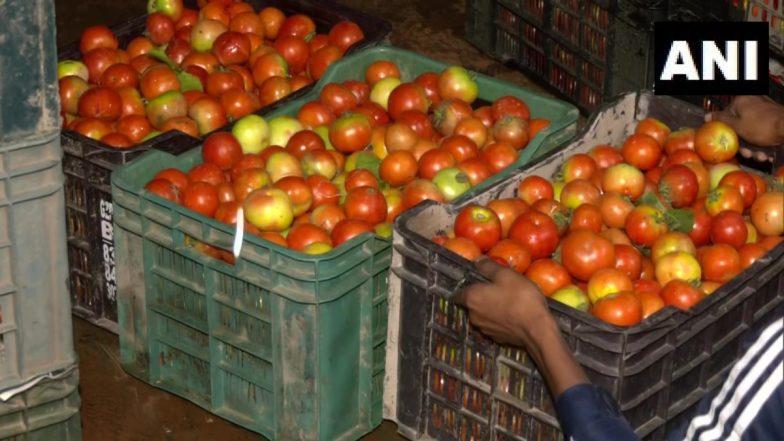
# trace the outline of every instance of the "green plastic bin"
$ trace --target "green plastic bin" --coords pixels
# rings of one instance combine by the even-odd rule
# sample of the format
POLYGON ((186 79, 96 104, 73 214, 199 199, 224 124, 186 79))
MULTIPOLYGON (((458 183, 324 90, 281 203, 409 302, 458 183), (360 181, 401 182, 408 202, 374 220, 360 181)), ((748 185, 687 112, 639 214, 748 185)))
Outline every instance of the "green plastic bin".
MULTIPOLYGON (((388 270, 391 264, 391 242, 369 234, 358 237, 321 256, 310 256, 277 246, 254 236, 244 237, 242 253, 234 266, 202 254, 186 243, 187 237, 229 251, 234 239, 234 228, 142 191, 145 184, 162 168, 173 167, 186 171, 202 160, 200 147, 177 156, 159 151, 149 152, 112 173, 121 365, 127 372, 153 385, 183 397, 228 420, 273 439, 336 440, 356 439, 381 423, 387 323, 388 270)), ((526 99, 534 116, 551 119, 551 126, 527 146, 520 164, 567 141, 575 131, 576 108, 478 74, 480 98, 489 101, 509 93, 526 99)), ((317 98, 325 83, 362 78, 366 66, 377 59, 394 59, 406 79, 429 70, 440 72, 446 65, 407 51, 388 47, 380 47, 353 54, 333 65, 314 91, 264 116, 295 115, 303 104, 317 98)), ((489 183, 503 178, 502 172, 489 183)))

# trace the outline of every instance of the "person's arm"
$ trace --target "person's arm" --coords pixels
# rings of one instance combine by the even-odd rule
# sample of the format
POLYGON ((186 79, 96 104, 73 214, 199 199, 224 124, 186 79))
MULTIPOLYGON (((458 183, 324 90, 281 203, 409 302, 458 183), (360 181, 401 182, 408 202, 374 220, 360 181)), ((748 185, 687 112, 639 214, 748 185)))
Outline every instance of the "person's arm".
POLYGON ((621 441, 638 439, 627 421, 621 416, 616 404, 607 392, 591 384, 584 371, 574 358, 570 349, 563 338, 555 320, 549 311, 545 298, 536 285, 521 275, 488 259, 477 261, 477 268, 493 283, 470 285, 456 295, 455 301, 468 309, 471 323, 489 337, 500 343, 523 347, 533 359, 548 386, 555 401, 555 407, 565 438, 580 441, 606 440, 610 439, 621 441))

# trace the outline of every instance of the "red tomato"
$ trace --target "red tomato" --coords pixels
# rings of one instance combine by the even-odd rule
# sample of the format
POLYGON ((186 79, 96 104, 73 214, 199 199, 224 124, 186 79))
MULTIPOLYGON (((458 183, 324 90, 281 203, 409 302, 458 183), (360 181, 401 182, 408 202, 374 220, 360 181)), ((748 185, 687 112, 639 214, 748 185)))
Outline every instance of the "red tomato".
POLYGON ((336 185, 328 179, 320 175, 314 175, 307 178, 306 181, 311 187, 313 195, 313 207, 317 207, 322 205, 331 204, 337 205, 340 200, 340 191, 336 185))
POLYGON ((110 122, 119 119, 122 113, 122 104, 120 96, 115 90, 107 87, 93 87, 82 94, 78 101, 78 107, 79 115, 88 118, 96 118, 110 122))
POLYGON ((714 216, 723 211, 729 210, 742 214, 744 210, 744 205, 743 198, 740 192, 737 188, 726 185, 720 185, 706 196, 705 206, 706 211, 709 215, 714 216))
POLYGON ((645 177, 639 169, 629 164, 623 163, 610 166, 602 171, 602 175, 601 186, 604 192, 613 192, 628 197, 632 200, 637 200, 645 192, 645 177))
POLYGON ((255 190, 263 187, 269 184, 269 175, 261 168, 248 168, 239 173, 232 183, 236 201, 242 203, 249 194, 255 190))
POLYGON ((398 115, 396 122, 407 125, 418 135, 423 138, 430 139, 434 137, 434 129, 430 119, 423 111, 413 110, 407 110, 398 115))
POLYGON ((180 190, 172 183, 168 180, 162 179, 156 177, 145 185, 145 190, 176 203, 180 203, 180 190))
POLYGON ((172 168, 168 168, 162 170, 157 173, 153 179, 163 179, 169 181, 179 191, 177 192, 182 192, 187 187, 189 183, 189 179, 185 173, 178 169, 172 168))
POLYGON ((659 293, 660 289, 657 286, 656 291, 636 291, 636 284, 634 294, 640 302, 642 307, 642 318, 643 320, 647 318, 665 307, 665 304, 659 293))
POLYGON ((342 51, 347 51, 351 46, 364 39, 364 34, 361 28, 356 23, 349 21, 341 21, 333 26, 330 30, 328 35, 329 43, 341 48, 342 51))
POLYGON ((288 65, 289 72, 292 76, 298 74, 306 69, 310 53, 309 45, 304 38, 299 36, 282 36, 274 41, 273 46, 278 53, 282 56, 288 65))
POLYGON ((533 259, 545 258, 551 256, 558 244, 559 238, 558 229, 555 223, 551 217, 537 211, 527 211, 518 217, 513 223, 509 231, 509 238, 513 239, 528 247, 533 259))
POLYGON ((511 165, 518 159, 519 155, 518 151, 512 146, 510 144, 503 142, 495 142, 486 145, 480 152, 480 158, 489 164, 495 173, 499 172, 511 165))
POLYGON ((186 207, 199 213, 205 216, 212 217, 217 209, 219 202, 218 195, 215 186, 205 182, 195 181, 193 181, 184 191, 182 197, 182 204, 186 207))
POLYGON ((431 180, 440 171, 450 167, 454 167, 457 163, 455 159, 446 149, 437 148, 428 151, 422 155, 419 162, 418 174, 420 178, 431 180))
POLYGON ((265 165, 264 161, 259 154, 243 154, 241 158, 236 162, 235 162, 230 171, 231 180, 236 180, 240 173, 245 170, 253 168, 257 168, 264 169, 265 165))
POLYGON ((696 151, 703 160, 711 164, 717 164, 722 162, 726 162, 734 158, 739 148, 739 142, 737 134, 730 126, 723 122, 716 120, 707 122, 697 129, 695 136, 695 141, 696 151))
POLYGON ((288 17, 284 20, 279 29, 277 35, 277 39, 286 36, 298 36, 307 39, 316 32, 316 26, 312 19, 306 15, 302 14, 296 14, 288 17))
POLYGON ((173 70, 166 66, 154 66, 145 71, 141 77, 140 88, 143 97, 148 100, 152 100, 169 91, 176 90, 180 90, 180 82, 173 70))
POLYGON ((369 223, 373 225, 384 222, 387 216, 387 205, 383 194, 378 189, 371 187, 359 187, 349 191, 346 197, 345 205, 345 210, 348 218, 361 220, 369 223))
POLYGON ((713 217, 711 224, 711 241, 715 244, 719 244, 723 243, 739 248, 745 244, 747 239, 748 231, 745 220, 741 214, 733 211, 722 211, 713 217))
POLYGON ((628 137, 622 146, 621 153, 625 161, 641 170, 646 171, 655 167, 658 165, 662 155, 662 149, 660 144, 653 138, 647 135, 641 134, 635 134, 628 137))
POLYGON ((712 218, 707 213, 704 208, 704 202, 703 205, 699 207, 693 207, 689 209, 694 215, 694 224, 692 230, 688 234, 695 246, 701 246, 707 244, 710 239, 710 234, 712 218))
POLYGON ((637 280, 640 276, 642 268, 642 254, 635 248, 633 246, 621 244, 614 245, 615 255, 615 260, 614 267, 621 270, 629 276, 631 280, 637 280))
POLYGON ((517 272, 522 274, 526 272, 531 262, 530 254, 526 247, 510 239, 503 239, 498 242, 488 251, 487 256, 499 263, 512 269, 517 272))
POLYGON ((388 100, 388 111, 392 119, 397 120, 402 113, 408 110, 417 110, 424 113, 428 111, 430 104, 423 88, 415 83, 402 83, 395 88, 390 94, 388 100))
MULTIPOLYGON (((414 78, 414 83, 420 86, 424 91, 427 98, 430 102, 431 106, 436 106, 441 102, 441 98, 438 92, 438 87, 439 75, 433 72, 426 72, 414 78)), ((399 71, 397 76, 399 79, 399 71)))
POLYGON ((670 155, 677 150, 695 150, 695 138, 696 130, 692 128, 683 128, 669 134, 664 144, 665 154, 670 155))
POLYGON ((743 200, 744 209, 750 208, 756 199, 757 195, 757 187, 755 181, 749 173, 740 170, 736 170, 726 174, 722 178, 718 184, 737 188, 739 191, 743 200))
POLYGON ((602 298, 595 303, 591 311, 593 315, 605 322, 622 327, 630 327, 640 322, 643 318, 643 309, 642 304, 638 298, 630 291, 623 291, 602 298))
POLYGON ((334 228, 341 220, 346 219, 346 215, 344 210, 340 206, 332 204, 326 204, 324 205, 320 205, 316 207, 310 212, 309 219, 311 223, 322 228, 331 233, 334 228))
POLYGON ((765 236, 779 236, 784 235, 784 192, 778 191, 771 191, 760 195, 751 207, 751 218, 753 225, 759 233, 765 236))
POLYGON ((665 304, 673 306, 682 310, 688 310, 696 304, 700 302, 705 296, 703 292, 686 281, 677 279, 669 282, 663 286, 660 295, 665 304))
POLYGON ((687 166, 678 164, 668 168, 664 171, 659 184, 659 191, 663 196, 665 200, 669 201, 674 208, 680 208, 690 206, 696 200, 699 188, 696 174, 687 166))
POLYGON ((579 280, 588 281, 595 272, 604 268, 613 268, 616 259, 614 245, 608 240, 591 231, 585 230, 578 230, 570 233, 565 237, 561 243, 561 260, 564 267, 568 270, 571 275, 579 280))
POLYGON ((657 295, 661 292, 661 287, 657 281, 650 279, 638 279, 633 282, 633 288, 635 293, 640 293, 649 292, 657 295))
POLYGON ((297 176, 287 176, 280 179, 274 183, 274 187, 278 188, 284 191, 288 197, 291 204, 292 211, 294 216, 300 216, 306 213, 312 207, 313 199, 313 193, 311 187, 304 178, 297 176))
POLYGON ((232 134, 228 132, 216 132, 205 138, 202 150, 202 157, 205 162, 217 165, 223 171, 231 169, 233 165, 241 159, 243 155, 242 149, 240 144, 232 134))
POLYGON ((368 102, 358 106, 358 107, 354 109, 357 113, 361 113, 367 117, 370 122, 372 128, 382 127, 386 126, 390 121, 389 115, 386 112, 378 103, 368 102))
POLYGON ((532 209, 548 216, 555 222, 560 237, 567 232, 569 225, 569 216, 570 214, 568 209, 558 202, 552 199, 540 199, 531 206, 532 209))
POLYGON ((119 89, 125 87, 137 87, 139 80, 139 75, 133 67, 128 64, 120 63, 111 66, 106 69, 101 76, 99 83, 102 86, 108 87, 112 89, 119 89))
POLYGON ((662 146, 664 146, 670 134, 670 128, 660 120, 649 117, 640 121, 635 128, 635 134, 642 134, 647 135, 654 139, 662 146))
POLYGON ((547 180, 539 176, 533 175, 525 177, 519 184, 517 191, 517 196, 529 205, 532 205, 542 199, 553 199, 554 193, 552 184, 547 180))
POLYGON ((600 208, 592 204, 586 203, 581 205, 573 211, 569 228, 570 231, 575 231, 581 229, 588 230, 598 234, 601 230, 603 225, 602 218, 602 214, 600 208))
POLYGON ((469 239, 461 237, 449 238, 444 244, 444 247, 470 261, 474 261, 482 255, 481 251, 475 243, 469 239))
POLYGON ((518 98, 513 96, 505 96, 495 100, 492 104, 492 112, 494 120, 498 121, 499 120, 506 116, 511 116, 519 118, 526 121, 530 119, 530 111, 525 102, 518 98))
POLYGON ((321 91, 319 97, 320 101, 336 115, 342 115, 343 113, 353 109, 357 106, 357 98, 348 88, 336 83, 328 83, 321 91))
MULTIPOLYGON (((497 141, 507 143, 519 151, 527 145, 529 140, 528 135, 529 130, 527 120, 512 116, 505 116, 494 123, 492 130, 492 136, 497 141)), ((483 131, 487 131, 477 118, 469 117, 458 123, 455 129, 456 132, 463 122, 469 118, 475 122, 475 126, 483 131)), ((478 142, 478 145, 485 144, 478 142)))
POLYGON ((290 248, 298 251, 302 251, 308 246, 314 243, 323 243, 332 245, 332 240, 328 231, 318 226, 308 223, 302 223, 291 227, 286 237, 287 243, 290 248))
POLYGON ((347 241, 364 233, 372 233, 374 230, 373 225, 365 221, 354 219, 348 219, 348 218, 338 222, 334 227, 331 233, 332 242, 334 247, 336 247, 347 241))
POLYGON ((394 187, 400 187, 412 181, 416 178, 418 166, 417 161, 413 154, 407 151, 402 150, 398 151, 390 152, 381 162, 379 170, 380 177, 385 181, 394 187))
POLYGON ((760 238, 757 243, 762 246, 768 251, 772 250, 781 243, 784 242, 784 238, 780 237, 766 236, 760 238))
POLYGON ((549 296, 558 290, 569 285, 571 281, 568 271, 562 265, 555 261, 549 258, 547 259, 539 259, 532 261, 524 275, 537 285, 542 291, 544 295, 549 296))
POLYGON ((595 161, 599 169, 605 169, 613 165, 621 163, 624 159, 619 149, 617 149, 609 145, 598 145, 591 150, 589 154, 595 161))
POLYGON ((561 165, 557 179, 566 183, 578 179, 590 180, 593 175, 597 172, 598 167, 594 159, 589 156, 590 155, 578 153, 571 156, 561 165))
POLYGON ((308 63, 308 72, 311 78, 316 81, 321 78, 331 64, 341 58, 343 54, 340 48, 333 45, 329 44, 312 53, 308 63))
POLYGON ((114 132, 106 135, 101 138, 101 142, 115 148, 121 149, 130 147, 134 144, 132 140, 126 136, 120 133, 114 132))
POLYGON ((767 252, 766 248, 759 244, 745 244, 739 248, 739 253, 741 264, 741 271, 747 268, 750 266, 757 260, 764 256, 767 252))
POLYGON ((491 209, 498 217, 501 223, 501 237, 506 238, 513 222, 515 221, 517 217, 528 210, 528 206, 522 200, 514 198, 508 198, 504 199, 494 199, 487 204, 487 208, 491 209))
POLYGON ((740 256, 737 250, 731 246, 726 244, 719 244, 707 247, 702 252, 698 254, 704 280, 724 283, 730 280, 738 274, 741 270, 741 261, 740 256))
POLYGON ((627 233, 629 237, 635 244, 639 245, 652 246, 657 239, 668 231, 668 227, 664 220, 664 214, 654 207, 646 205, 642 205, 637 207, 631 211, 627 217, 625 227, 627 233))
POLYGON ((389 77, 400 78, 401 74, 397 66, 394 62, 387 60, 378 60, 371 63, 365 70, 365 81, 371 86, 383 79, 389 77))
POLYGON ((372 129, 368 120, 364 115, 355 113, 342 116, 331 125, 329 131, 329 137, 330 141, 336 150, 343 153, 351 153, 362 150, 370 144, 372 132, 372 129))
POLYGON ((634 209, 634 205, 628 200, 617 193, 609 192, 605 192, 600 199, 600 212, 603 223, 612 228, 623 228, 629 213, 634 209))
POLYGON ((217 186, 226 181, 223 172, 215 163, 208 162, 197 165, 188 172, 188 177, 191 183, 200 182, 205 182, 210 184, 213 186, 217 186))
POLYGON ((335 115, 327 106, 319 101, 311 101, 301 106, 298 112, 297 118, 305 127, 310 128, 322 125, 330 125, 335 119, 335 115))
POLYGON ((653 280, 655 277, 655 266, 652 260, 645 256, 642 259, 642 263, 641 270, 640 279, 645 280, 653 280))
POLYGON ((174 37, 175 31, 175 22, 169 17, 159 12, 155 12, 147 15, 146 25, 147 33, 152 43, 156 45, 165 45, 174 37))
POLYGON ((482 252, 486 252, 496 244, 501 238, 502 231, 500 219, 492 209, 472 204, 462 209, 456 218, 454 224, 454 229, 456 237, 465 237, 477 244, 482 252))
POLYGON ((560 195, 560 201, 566 208, 575 209, 581 205, 587 203, 599 206, 601 195, 598 189, 588 181, 581 179, 577 179, 565 184, 560 195))
POLYGON ((587 290, 587 295, 594 305, 599 299, 618 292, 631 291, 633 287, 632 281, 624 271, 613 268, 603 268, 595 272, 588 281, 587 290))
POLYGON ((300 130, 290 137, 285 149, 293 155, 300 159, 309 151, 325 149, 325 144, 321 137, 315 132, 311 130, 300 130))
POLYGON ((493 171, 490 166, 479 158, 472 158, 459 163, 457 166, 461 171, 467 175, 472 186, 476 186, 493 175, 493 171))
POLYGON ((439 147, 451 153, 457 162, 460 163, 469 159, 476 158, 479 154, 476 143, 466 136, 457 134, 445 137, 441 141, 439 147))
POLYGON ((359 187, 371 187, 379 189, 379 182, 375 175, 370 171, 366 169, 357 168, 348 173, 346 176, 344 185, 347 192, 359 187))
POLYGON ((109 27, 102 25, 95 25, 87 28, 82 32, 80 40, 80 52, 84 55, 93 50, 99 48, 104 48, 112 50, 118 49, 119 45, 119 41, 109 27))
POLYGON ((415 179, 415 180, 406 185, 403 191, 403 202, 406 209, 412 208, 419 203, 425 200, 432 200, 436 202, 444 202, 444 197, 434 183, 425 179, 415 179))
POLYGON ((360 105, 368 103, 370 90, 370 86, 364 82, 353 80, 345 80, 342 84, 345 88, 352 92, 356 99, 358 104, 360 105))

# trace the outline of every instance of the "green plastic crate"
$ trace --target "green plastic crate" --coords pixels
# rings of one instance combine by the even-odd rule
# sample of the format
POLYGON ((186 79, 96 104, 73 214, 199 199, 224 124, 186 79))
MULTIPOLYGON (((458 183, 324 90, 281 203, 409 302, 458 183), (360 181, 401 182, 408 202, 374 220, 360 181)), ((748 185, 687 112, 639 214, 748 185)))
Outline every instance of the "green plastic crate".
MULTIPOLYGON (((150 152, 112 173, 121 363, 131 375, 183 397, 235 423, 274 439, 355 439, 381 423, 387 312, 388 270, 391 263, 391 242, 368 234, 358 237, 322 256, 307 256, 250 236, 244 239, 243 251, 235 266, 207 257, 185 244, 186 236, 225 250, 232 248, 234 228, 143 192, 143 187, 161 168, 174 167, 186 171, 202 160, 199 147, 177 157, 160 151, 150 152)), ((518 165, 567 141, 575 131, 576 108, 478 74, 481 98, 487 101, 510 94, 527 100, 534 116, 551 119, 551 126, 527 146, 518 165)), ((382 46, 351 55, 333 65, 314 91, 264 116, 295 115, 304 103, 316 99, 324 84, 362 78, 366 66, 378 59, 395 60, 405 79, 429 70, 439 72, 447 66, 408 51, 382 46)), ((502 172, 486 185, 504 178, 502 172)), ((466 197, 483 188, 475 187, 466 197)))
POLYGON ((177 394, 230 421, 274 439, 353 440, 380 424, 385 347, 387 275, 391 257, 390 242, 369 235, 357 238, 322 256, 309 256, 271 244, 254 236, 245 236, 241 254, 234 266, 201 254, 185 244, 185 236, 225 249, 231 249, 234 228, 140 191, 159 169, 172 166, 185 171, 202 160, 199 148, 177 157, 154 150, 112 174, 112 187, 115 206, 115 238, 118 274, 121 364, 130 373, 155 386, 177 394))
POLYGON ((78 391, 79 375, 78 368, 74 365, 66 369, 56 373, 55 378, 46 378, 31 388, 15 396, 4 402, 0 402, 0 441, 81 441, 80 402, 78 391))
MULTIPOLYGON (((507 95, 515 96, 525 101, 530 109, 532 118, 545 118, 551 121, 550 125, 539 133, 520 153, 518 160, 506 169, 488 179, 462 196, 461 200, 478 193, 497 182, 503 180, 515 170, 525 165, 535 158, 541 156, 572 139, 576 133, 576 124, 580 113, 576 107, 568 103, 473 71, 479 89, 479 99, 488 102, 507 95)), ((296 116, 299 109, 307 102, 318 99, 320 91, 326 84, 351 80, 364 80, 364 72, 371 63, 380 60, 392 60, 399 67, 403 81, 412 81, 416 76, 429 71, 439 73, 450 65, 407 50, 388 46, 378 46, 349 55, 330 66, 313 91, 269 113, 264 117, 272 117, 281 115, 296 116)))

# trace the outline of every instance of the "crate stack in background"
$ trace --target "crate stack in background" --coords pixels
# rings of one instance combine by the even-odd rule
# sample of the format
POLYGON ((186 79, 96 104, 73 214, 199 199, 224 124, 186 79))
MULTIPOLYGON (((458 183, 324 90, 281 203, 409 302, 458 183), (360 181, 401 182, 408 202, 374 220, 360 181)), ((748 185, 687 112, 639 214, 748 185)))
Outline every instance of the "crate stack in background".
POLYGON ((0 181, 0 439, 53 440, 75 441, 81 438, 79 407, 77 357, 73 347, 71 314, 68 289, 68 267, 65 238, 64 181, 61 162, 59 101, 57 87, 54 6, 51 0, 20 1, 14 0, 5 4, 14 14, 3 14, 0 20, 3 36, 0 40, 0 181))
MULTIPOLYGON (((766 21, 770 23, 771 53, 774 59, 782 60, 782 19, 784 6, 780 0, 537 0, 466 0, 466 39, 488 55, 523 71, 528 75, 577 106, 586 114, 596 111, 602 103, 626 92, 652 88, 654 79, 653 50, 653 27, 655 21, 686 21, 707 20, 730 21, 766 21)), ((729 102, 730 96, 689 96, 682 99, 702 106, 706 110, 718 110, 729 102)), ((783 83, 771 78, 770 96, 784 103, 783 83)))
MULTIPOLYGON (((66 177, 66 195, 71 298, 74 314, 108 330, 118 334, 116 265, 113 244, 114 234, 112 226, 113 208, 110 185, 111 172, 152 148, 176 155, 200 144, 200 140, 176 131, 167 132, 127 149, 117 149, 68 129, 62 131, 61 142, 65 154, 63 166, 66 177)), ((365 13, 327 1, 293 0, 247 0, 258 11, 267 6, 277 7, 287 15, 306 14, 314 20, 318 32, 328 32, 332 25, 344 20, 355 21, 363 30, 365 38, 350 48, 348 54, 379 44, 386 39, 391 29, 389 23, 365 13)), ((147 15, 143 15, 110 27, 123 48, 132 40, 145 32, 147 15)), ((254 113, 261 114, 267 113, 282 105, 303 95, 313 88, 312 84, 254 113)), ((58 49, 59 60, 81 59, 78 40, 58 49)), ((184 6, 198 9, 196 0, 184 0, 184 6)), ((229 130, 231 124, 219 130, 229 130)))

